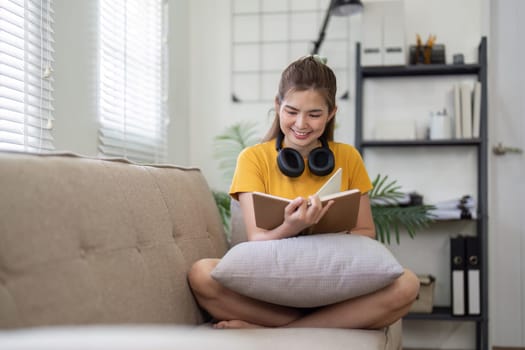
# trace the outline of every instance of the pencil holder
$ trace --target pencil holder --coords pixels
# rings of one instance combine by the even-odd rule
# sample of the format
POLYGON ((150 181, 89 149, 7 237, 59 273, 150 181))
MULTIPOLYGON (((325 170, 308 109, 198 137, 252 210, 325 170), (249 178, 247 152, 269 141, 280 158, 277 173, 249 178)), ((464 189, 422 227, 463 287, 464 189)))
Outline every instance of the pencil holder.
POLYGON ((411 65, 418 64, 445 64, 446 60, 445 51, 445 45, 441 44, 436 44, 431 47, 425 46, 421 46, 419 47, 412 44, 409 48, 409 61, 411 65))

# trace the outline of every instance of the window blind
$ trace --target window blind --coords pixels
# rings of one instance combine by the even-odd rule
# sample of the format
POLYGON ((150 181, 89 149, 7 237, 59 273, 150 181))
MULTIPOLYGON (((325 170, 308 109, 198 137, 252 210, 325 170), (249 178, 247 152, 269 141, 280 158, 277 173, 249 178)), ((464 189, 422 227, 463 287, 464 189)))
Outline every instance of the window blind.
POLYGON ((53 61, 53 19, 52 0, 2 0, 0 8, 0 149, 28 151, 54 150, 52 133, 53 115, 52 101, 53 85, 52 67, 53 61))
POLYGON ((167 4, 166 0, 100 0, 99 28, 100 32, 99 59, 99 97, 98 106, 100 123, 99 136, 99 149, 101 154, 108 156, 120 156, 138 162, 163 162, 166 157, 166 133, 168 121, 167 112, 167 64, 165 8, 167 4))

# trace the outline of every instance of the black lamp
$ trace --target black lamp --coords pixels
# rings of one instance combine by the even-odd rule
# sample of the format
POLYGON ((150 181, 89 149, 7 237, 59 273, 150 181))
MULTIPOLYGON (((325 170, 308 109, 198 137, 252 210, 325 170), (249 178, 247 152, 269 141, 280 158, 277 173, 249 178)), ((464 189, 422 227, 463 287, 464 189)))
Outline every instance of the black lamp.
POLYGON ((314 42, 314 46, 311 54, 317 54, 322 43, 324 41, 325 33, 331 15, 342 16, 352 15, 362 12, 363 5, 360 0, 331 0, 327 10, 325 16, 317 41, 314 42))

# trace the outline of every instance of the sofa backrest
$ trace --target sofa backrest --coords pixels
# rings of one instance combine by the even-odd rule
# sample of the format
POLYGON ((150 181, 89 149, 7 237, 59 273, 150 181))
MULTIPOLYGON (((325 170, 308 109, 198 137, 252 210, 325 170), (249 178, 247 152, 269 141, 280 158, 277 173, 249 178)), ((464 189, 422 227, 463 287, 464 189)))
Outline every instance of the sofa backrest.
POLYGON ((246 229, 240 204, 238 201, 232 198, 230 204, 230 216, 231 214, 230 229, 231 232, 230 237, 230 246, 234 246, 240 243, 247 241, 247 236, 246 229))
POLYGON ((122 161, 85 158, 72 155, 37 155, 4 152, 0 154, 0 328, 11 328, 63 324, 116 323, 158 323, 197 324, 202 322, 202 316, 187 283, 186 274, 193 262, 203 257, 221 257, 227 248, 221 220, 211 192, 200 170, 170 166, 142 166, 122 161))

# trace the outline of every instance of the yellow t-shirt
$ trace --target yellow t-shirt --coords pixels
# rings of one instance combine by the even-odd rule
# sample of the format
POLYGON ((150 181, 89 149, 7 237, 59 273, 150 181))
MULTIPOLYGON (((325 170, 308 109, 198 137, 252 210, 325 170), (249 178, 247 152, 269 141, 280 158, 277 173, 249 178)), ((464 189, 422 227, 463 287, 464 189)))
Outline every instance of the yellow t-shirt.
POLYGON ((280 170, 277 163, 277 152, 274 140, 252 146, 243 150, 239 156, 229 193, 233 198, 238 199, 238 193, 247 192, 261 192, 292 199, 300 196, 305 197, 317 192, 320 188, 338 168, 342 168, 342 180, 341 191, 357 188, 364 194, 373 188, 361 157, 357 150, 351 145, 329 141, 329 147, 334 154, 335 162, 334 172, 325 176, 318 176, 311 173, 307 165, 307 159, 305 159, 305 171, 298 177, 294 178, 284 175, 280 170))

